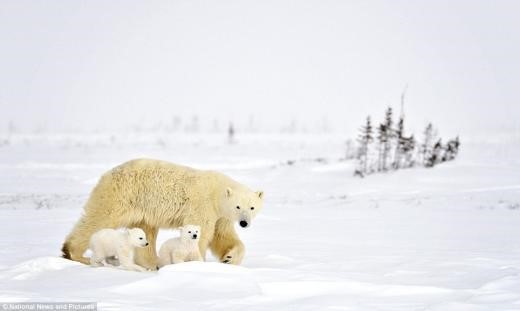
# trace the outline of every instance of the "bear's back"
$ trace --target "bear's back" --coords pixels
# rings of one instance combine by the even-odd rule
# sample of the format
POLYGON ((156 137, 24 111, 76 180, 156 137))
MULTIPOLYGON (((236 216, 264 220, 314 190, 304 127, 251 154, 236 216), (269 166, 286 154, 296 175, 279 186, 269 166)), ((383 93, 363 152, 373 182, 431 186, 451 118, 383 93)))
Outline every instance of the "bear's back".
POLYGON ((201 171, 187 166, 180 165, 170 162, 161 160, 144 158, 130 160, 114 168, 113 170, 147 170, 145 169, 154 170, 172 170, 182 172, 190 173, 194 174, 201 171))
POLYGON ((214 218, 219 216, 218 203, 226 188, 230 187, 236 189, 243 187, 222 173, 214 171, 201 170, 160 160, 148 159, 136 159, 124 163, 114 168, 102 176, 91 195, 91 202, 87 205, 86 209, 94 211, 100 215, 111 215, 111 217, 124 217, 123 225, 136 223, 144 219, 161 227, 169 227, 183 224, 183 218, 187 215, 200 218, 214 218))

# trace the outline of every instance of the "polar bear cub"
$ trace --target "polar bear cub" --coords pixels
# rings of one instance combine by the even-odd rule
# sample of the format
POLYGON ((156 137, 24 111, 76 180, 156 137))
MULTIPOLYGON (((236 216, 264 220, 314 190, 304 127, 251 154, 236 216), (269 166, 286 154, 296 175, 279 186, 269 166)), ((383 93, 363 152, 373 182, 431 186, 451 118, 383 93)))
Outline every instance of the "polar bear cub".
POLYGON ((180 237, 170 239, 163 243, 159 252, 159 268, 169 264, 174 264, 189 261, 203 261, 199 248, 200 226, 192 225, 186 225, 183 227, 178 228, 180 231, 180 237))
POLYGON ((90 248, 92 252, 92 255, 90 259, 91 266, 111 266, 110 262, 114 262, 114 257, 116 257, 118 262, 119 262, 120 268, 137 271, 146 271, 146 269, 134 263, 134 249, 137 247, 144 247, 149 245, 143 230, 139 228, 134 228, 132 229, 117 230, 113 229, 103 229, 98 231, 91 236, 90 243, 90 248))

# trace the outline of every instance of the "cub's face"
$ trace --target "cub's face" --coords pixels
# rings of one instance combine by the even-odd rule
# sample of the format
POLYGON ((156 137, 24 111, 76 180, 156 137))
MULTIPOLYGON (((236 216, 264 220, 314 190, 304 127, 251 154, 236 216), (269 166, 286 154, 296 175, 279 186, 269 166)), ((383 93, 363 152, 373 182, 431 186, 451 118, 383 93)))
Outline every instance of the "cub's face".
POLYGON ((196 241, 199 240, 200 236, 200 226, 192 225, 186 225, 180 228, 179 229, 181 238, 187 240, 192 240, 196 241))
POLYGON ((255 192, 247 190, 248 191, 240 190, 232 190, 231 188, 227 188, 224 197, 223 207, 225 211, 225 217, 234 222, 237 222, 241 227, 245 228, 250 226, 252 221, 263 208, 263 192, 259 191, 255 192))
POLYGON ((147 241, 145 232, 142 229, 138 228, 128 229, 129 240, 134 247, 144 247, 149 245, 148 241, 147 241))

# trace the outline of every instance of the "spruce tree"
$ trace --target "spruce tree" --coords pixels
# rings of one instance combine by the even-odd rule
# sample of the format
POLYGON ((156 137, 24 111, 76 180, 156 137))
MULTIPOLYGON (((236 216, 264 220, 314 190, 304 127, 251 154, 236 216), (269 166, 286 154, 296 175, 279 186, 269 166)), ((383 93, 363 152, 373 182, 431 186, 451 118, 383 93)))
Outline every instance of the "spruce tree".
POLYGON ((414 152, 416 145, 416 141, 414 137, 414 135, 411 135, 413 136, 403 138, 402 155, 403 153, 404 159, 404 166, 407 167, 413 167, 415 164, 414 156, 414 152))
POLYGON ((385 119, 384 123, 385 131, 385 139, 383 147, 382 162, 382 170, 387 172, 388 168, 387 164, 389 161, 390 153, 392 145, 392 141, 394 137, 393 120, 393 112, 391 107, 388 107, 385 113, 385 119))
POLYGON ((360 133, 358 138, 359 146, 358 158, 359 162, 359 167, 357 172, 355 172, 355 175, 359 175, 363 176, 368 173, 368 162, 369 146, 373 139, 373 130, 370 116, 368 116, 365 125, 360 128, 360 133))
POLYGON ((442 154, 443 148, 442 141, 440 138, 435 144, 432 151, 431 155, 428 158, 425 164, 426 167, 434 167, 434 166, 442 161, 442 154))
POLYGON ((377 135, 378 143, 378 171, 383 171, 384 169, 384 150, 388 137, 387 129, 385 124, 380 124, 378 128, 378 137, 377 135))
POLYGON ((461 143, 460 142, 459 136, 457 136, 454 141, 455 153, 455 158, 458 154, 461 143))
POLYGON ((420 148, 421 161, 426 167, 426 163, 429 158, 430 157, 433 150, 434 131, 432 123, 428 123, 428 124, 423 133, 423 141, 420 148))
POLYGON ((395 136, 396 142, 394 158, 393 167, 395 169, 399 169, 401 165, 401 161, 403 153, 403 148, 405 143, 404 134, 404 117, 405 116, 401 115, 395 131, 395 136))
POLYGON ((456 139, 452 139, 447 142, 443 158, 443 161, 450 161, 455 159, 458 153, 458 151, 460 144, 459 137, 454 138, 456 139))

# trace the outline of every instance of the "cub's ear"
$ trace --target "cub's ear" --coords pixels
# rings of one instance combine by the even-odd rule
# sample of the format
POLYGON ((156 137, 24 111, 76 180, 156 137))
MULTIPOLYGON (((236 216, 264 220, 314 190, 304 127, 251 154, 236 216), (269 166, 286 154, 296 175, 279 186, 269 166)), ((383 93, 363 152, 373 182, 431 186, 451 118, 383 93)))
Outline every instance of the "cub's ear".
POLYGON ((180 231, 184 230, 183 229, 182 225, 181 227, 177 227, 176 229, 180 231))
POLYGON ((226 188, 226 195, 228 198, 231 197, 233 192, 231 188, 227 187, 229 188, 226 188))
POLYGON ((264 193, 263 191, 257 191, 256 193, 259 199, 263 199, 264 193))

